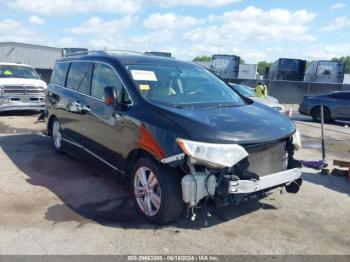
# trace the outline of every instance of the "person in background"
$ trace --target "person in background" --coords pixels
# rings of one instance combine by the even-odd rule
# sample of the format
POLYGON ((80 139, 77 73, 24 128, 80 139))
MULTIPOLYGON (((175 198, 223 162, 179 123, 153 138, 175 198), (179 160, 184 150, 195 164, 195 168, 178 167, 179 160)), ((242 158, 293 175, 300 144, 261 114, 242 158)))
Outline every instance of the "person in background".
POLYGON ((265 98, 268 94, 268 90, 266 84, 262 82, 258 82, 258 84, 255 89, 256 93, 257 98, 258 97, 265 98))

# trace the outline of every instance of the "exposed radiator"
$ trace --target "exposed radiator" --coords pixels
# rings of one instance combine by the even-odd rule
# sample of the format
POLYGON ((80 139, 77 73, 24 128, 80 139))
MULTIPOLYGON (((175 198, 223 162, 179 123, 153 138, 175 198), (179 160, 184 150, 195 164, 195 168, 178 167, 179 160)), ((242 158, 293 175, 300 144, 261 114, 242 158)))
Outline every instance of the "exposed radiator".
POLYGON ((284 141, 280 142, 269 144, 253 146, 254 147, 247 147, 246 150, 249 154, 248 158, 249 164, 248 170, 260 176, 263 176, 287 170, 287 159, 286 144, 284 141))

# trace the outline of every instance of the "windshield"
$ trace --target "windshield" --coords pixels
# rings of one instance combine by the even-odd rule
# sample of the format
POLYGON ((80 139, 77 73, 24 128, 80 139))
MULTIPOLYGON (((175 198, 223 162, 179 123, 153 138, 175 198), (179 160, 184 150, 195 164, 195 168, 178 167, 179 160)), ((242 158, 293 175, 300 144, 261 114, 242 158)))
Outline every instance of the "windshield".
POLYGON ((250 87, 239 85, 233 85, 233 86, 237 92, 241 94, 242 96, 251 97, 255 97, 256 95, 256 94, 250 87))
POLYGON ((33 68, 24 66, 10 65, 0 65, 0 78, 20 78, 33 79, 37 79, 39 78, 37 74, 33 68))
POLYGON ((176 106, 192 106, 196 105, 211 106, 240 106, 245 104, 241 97, 224 82, 208 71, 200 67, 188 65, 176 65, 172 66, 166 65, 128 65, 127 68, 141 95, 150 102, 176 106))

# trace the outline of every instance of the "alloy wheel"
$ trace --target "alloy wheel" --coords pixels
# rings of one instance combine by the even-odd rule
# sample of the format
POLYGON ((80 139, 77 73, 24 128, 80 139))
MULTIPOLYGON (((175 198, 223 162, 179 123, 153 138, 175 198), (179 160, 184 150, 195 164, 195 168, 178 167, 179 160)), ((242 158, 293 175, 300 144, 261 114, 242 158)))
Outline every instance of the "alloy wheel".
POLYGON ((158 181, 155 174, 147 167, 140 167, 136 172, 134 179, 134 192, 137 204, 143 213, 148 216, 153 216, 157 214, 160 208, 161 204, 161 189, 158 181))
POLYGON ((53 124, 52 130, 52 134, 54 145, 57 148, 55 149, 60 149, 62 140, 61 130, 59 122, 56 119, 53 124))

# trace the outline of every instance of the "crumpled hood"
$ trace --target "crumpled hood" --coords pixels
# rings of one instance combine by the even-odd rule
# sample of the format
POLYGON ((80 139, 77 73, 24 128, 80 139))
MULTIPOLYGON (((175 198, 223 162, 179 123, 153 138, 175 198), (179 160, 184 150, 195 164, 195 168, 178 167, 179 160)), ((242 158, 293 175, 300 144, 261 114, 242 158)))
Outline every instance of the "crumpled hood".
POLYGON ((289 136, 295 132, 295 127, 291 120, 274 110, 258 103, 254 102, 252 104, 238 107, 228 107, 205 109, 185 109, 163 106, 158 106, 165 117, 172 120, 182 127, 188 134, 191 140, 204 142, 221 143, 233 143, 246 144, 266 142, 281 139, 289 136))
POLYGON ((3 85, 24 85, 42 87, 47 88, 47 84, 42 80, 36 79, 16 78, 0 78, 0 86, 3 85))

